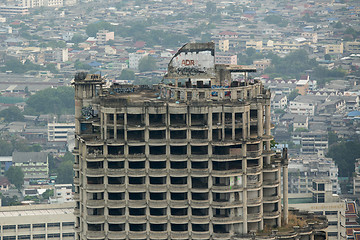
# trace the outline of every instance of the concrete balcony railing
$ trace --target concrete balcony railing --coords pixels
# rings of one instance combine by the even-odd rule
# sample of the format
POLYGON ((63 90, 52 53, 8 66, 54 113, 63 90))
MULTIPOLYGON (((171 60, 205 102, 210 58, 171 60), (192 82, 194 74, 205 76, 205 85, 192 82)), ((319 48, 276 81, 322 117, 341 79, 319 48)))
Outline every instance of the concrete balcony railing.
POLYGON ((214 216, 212 219, 212 223, 217 224, 228 224, 242 222, 243 220, 243 218, 242 217, 226 216, 228 217, 224 216, 214 216))
POLYGON ((86 222, 91 224, 95 224, 104 223, 105 221, 105 216, 103 215, 87 215, 86 218, 86 222))
POLYGON ((167 190, 167 184, 149 184, 149 186, 148 187, 150 192, 166 192, 167 190))
POLYGON ((79 193, 74 193, 73 198, 75 201, 79 201, 80 199, 80 197, 79 193))
POLYGON ((153 239, 167 239, 168 235, 168 232, 166 231, 150 231, 149 234, 150 238, 153 239))
POLYGON ((80 169, 79 163, 74 163, 73 167, 74 171, 79 171, 80 169))
POLYGON ((148 158, 149 158, 150 161, 154 160, 157 161, 162 160, 166 160, 166 154, 154 155, 156 154, 149 154, 148 158))
POLYGON ((189 236, 189 231, 180 231, 182 232, 171 231, 171 238, 169 239, 190 239, 189 236))
POLYGON ((265 203, 273 203, 278 201, 282 198, 281 197, 276 195, 277 196, 264 196, 263 199, 265 203))
POLYGON ((126 216, 124 215, 108 215, 107 218, 107 222, 109 223, 118 224, 125 223, 126 221, 126 216))
POLYGON ((133 176, 146 176, 146 172, 145 168, 141 169, 127 169, 128 175, 133 176))
POLYGON ((80 214, 80 209, 76 208, 75 208, 73 213, 74 213, 75 216, 79 216, 80 214))
POLYGON ((106 188, 108 192, 125 192, 125 184, 107 184, 106 188))
POLYGON ((80 181, 78 177, 74 177, 73 180, 74 185, 80 185, 80 181))
POLYGON ((194 176, 208 176, 209 174, 209 169, 193 169, 192 167, 191 171, 191 175, 194 176))
POLYGON ((257 158, 261 156, 261 150, 258 150, 254 151, 247 151, 247 158, 257 158))
POLYGON ((255 197, 257 198, 251 198, 247 200, 247 204, 248 206, 251 205, 249 206, 260 205, 262 203, 262 199, 259 197, 255 197))
POLYGON ((129 207, 137 208, 146 207, 147 203, 146 204, 146 200, 128 200, 128 203, 129 207))
POLYGON ((248 219, 248 221, 260 221, 261 219, 262 214, 260 213, 248 213, 247 217, 248 219))
POLYGON ((105 206, 105 200, 87 200, 86 202, 86 206, 88 207, 92 207, 101 208, 105 206))
POLYGON ((212 187, 212 191, 215 192, 230 192, 235 190, 239 190, 243 188, 243 185, 235 185, 231 186, 227 185, 213 185, 212 187))
POLYGON ((169 186, 170 191, 181 192, 186 192, 188 189, 188 184, 170 184, 170 188, 169 186))
POLYGON ((247 172, 247 173, 251 174, 255 174, 260 173, 262 169, 261 166, 248 166, 246 170, 247 172))
POLYGON ((280 182, 279 180, 275 180, 271 179, 272 180, 268 179, 264 179, 263 182, 263 186, 266 187, 276 187, 278 186, 280 182))
POLYGON ((182 216, 175 216, 171 215, 170 218, 170 222, 172 223, 176 223, 180 224, 187 223, 189 221, 189 217, 188 215, 182 216))
POLYGON ((243 206, 243 202, 241 201, 235 201, 231 202, 227 201, 213 201, 211 205, 216 208, 229 207, 229 208, 231 207, 232 208, 237 207, 241 207, 243 206))
POLYGON ((234 169, 230 170, 222 170, 224 171, 216 170, 212 170, 211 172, 212 176, 219 177, 227 177, 236 175, 240 175, 243 174, 243 170, 241 169, 234 169))
POLYGON ((103 169, 94 169, 86 168, 86 176, 93 176, 97 177, 100 176, 104 176, 105 172, 105 170, 103 169))
POLYGON ((89 191, 103 191, 105 188, 105 184, 87 184, 86 186, 86 190, 89 191))
POLYGON ((150 169, 152 168, 148 169, 148 174, 151 176, 155 176, 157 177, 162 176, 166 176, 167 172, 167 169, 166 168, 160 169, 150 169))
POLYGON ((111 208, 112 206, 112 208, 116 208, 125 207, 126 203, 126 201, 124 200, 107 200, 107 206, 111 208))
POLYGON ((146 192, 146 185, 145 183, 143 184, 128 184, 127 187, 128 191, 133 192, 146 192))
POLYGON ((224 161, 222 162, 233 160, 242 160, 243 156, 241 155, 219 155, 215 154, 211 157, 215 160, 218 161, 224 161))
POLYGON ((213 240, 214 239, 230 239, 231 234, 229 233, 214 233, 216 232, 212 233, 213 240))
POLYGON ((264 218, 275 218, 280 217, 281 212, 279 211, 275 211, 267 212, 265 210, 263 214, 264 218))
POLYGON ((210 200, 190 200, 191 206, 196 208, 197 207, 206 207, 210 206, 210 200))
POLYGON ((108 231, 107 233, 107 237, 110 239, 124 239, 126 238, 126 234, 125 230, 123 231, 108 231))
POLYGON ((120 169, 108 168, 107 171, 107 175, 110 176, 124 176, 125 174, 125 170, 124 168, 120 169))
POLYGON ((145 215, 137 216, 129 215, 128 217, 128 221, 131 223, 145 223, 147 219, 147 216, 145 215))
POLYGON ((170 169, 169 172, 170 176, 186 176, 188 175, 188 171, 190 171, 186 168, 187 169, 170 169))
POLYGON ((149 207, 154 208, 155 208, 167 207, 167 200, 148 200, 148 203, 149 207))
POLYGON ((201 232, 192 231, 191 233, 192 239, 211 239, 211 236, 209 231, 201 232))
POLYGON ((192 215, 191 218, 191 222, 194 223, 200 224, 209 223, 210 219, 210 216, 209 215, 203 216, 198 216, 192 215))
POLYGON ((184 208, 188 206, 189 204, 189 200, 170 200, 170 207, 179 208, 184 208))
POLYGON ((262 183, 259 181, 255 181, 257 182, 247 182, 247 188, 250 189, 257 189, 261 187, 262 183))
POLYGON ((186 160, 188 156, 186 155, 188 154, 181 154, 179 155, 175 154, 171 154, 170 156, 170 160, 186 160))
POLYGON ((146 239, 147 236, 146 231, 129 231, 128 234, 129 239, 146 239))
POLYGON ((92 239, 104 239, 105 237, 105 232, 103 231, 87 231, 86 234, 87 238, 92 239))
POLYGON ((149 222, 152 223, 156 224, 167 223, 168 219, 168 216, 167 215, 159 216, 150 215, 149 217, 148 215, 149 222))

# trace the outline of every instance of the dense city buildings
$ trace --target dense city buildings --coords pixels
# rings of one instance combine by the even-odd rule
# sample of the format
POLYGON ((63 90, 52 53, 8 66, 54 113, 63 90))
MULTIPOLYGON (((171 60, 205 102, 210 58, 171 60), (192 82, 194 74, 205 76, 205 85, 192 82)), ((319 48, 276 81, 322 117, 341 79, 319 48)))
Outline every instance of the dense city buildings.
MULTIPOLYGON (((217 239, 225 239, 270 227, 280 227, 287 218, 287 206, 282 211, 280 182, 282 167, 287 176, 287 164, 286 155, 276 154, 271 150, 270 93, 263 88, 261 82, 248 80, 247 75, 255 69, 234 65, 215 65, 214 44, 185 44, 170 61, 166 81, 172 80, 172 84, 160 84, 158 89, 139 88, 132 85, 114 84, 108 88, 105 84, 105 79, 98 75, 77 74, 74 81, 76 109, 75 186, 77 239, 112 239, 125 238, 217 239), (232 74, 243 74, 243 81, 232 81, 232 74)), ((287 189, 283 199, 286 204, 287 189)))

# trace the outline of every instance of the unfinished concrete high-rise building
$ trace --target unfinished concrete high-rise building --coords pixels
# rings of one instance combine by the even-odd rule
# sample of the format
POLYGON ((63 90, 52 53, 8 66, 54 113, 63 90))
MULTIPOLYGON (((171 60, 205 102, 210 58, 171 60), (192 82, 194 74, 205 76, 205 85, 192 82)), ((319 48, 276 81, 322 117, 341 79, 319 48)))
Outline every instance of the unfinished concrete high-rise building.
MULTIPOLYGON (((75 178, 76 221, 77 239, 224 239, 228 239, 250 232, 281 225, 282 216, 287 220, 287 199, 283 213, 281 203, 281 167, 287 177, 287 156, 271 152, 270 92, 264 89, 260 81, 246 79, 247 75, 255 69, 232 65, 215 65, 214 43, 190 43, 182 47, 172 59, 163 82, 154 88, 118 83, 107 84, 100 75, 77 74, 74 81, 76 117, 75 178)), ((287 186, 285 188, 285 199, 287 195, 287 186)))

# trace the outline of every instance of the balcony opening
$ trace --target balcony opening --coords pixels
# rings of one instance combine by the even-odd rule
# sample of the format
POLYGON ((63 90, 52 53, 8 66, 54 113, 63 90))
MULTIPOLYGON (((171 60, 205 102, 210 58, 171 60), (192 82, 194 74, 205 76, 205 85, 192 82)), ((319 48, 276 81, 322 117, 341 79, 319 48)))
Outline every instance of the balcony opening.
POLYGON ((87 177, 87 184, 104 184, 104 178, 102 177, 87 177))
POLYGON ((247 183, 250 184, 257 184, 259 181, 259 175, 248 175, 247 178, 247 183))
POLYGON ((213 113, 212 116, 212 123, 214 126, 218 126, 222 125, 222 113, 213 113))
POLYGON ((249 201, 256 199, 260 197, 260 192, 258 191, 248 191, 248 197, 247 195, 248 201, 251 200, 249 201))
POLYGON ((243 120, 243 113, 235 113, 235 124, 241 124, 243 120))
POLYGON ((125 182, 125 177, 108 177, 108 184, 124 184, 125 182))
POLYGON ((256 120, 257 119, 257 115, 258 113, 257 112, 259 111, 255 110, 250 110, 250 119, 252 120, 256 120))
POLYGON ((129 164, 129 168, 132 169, 144 169, 145 167, 145 161, 129 161, 128 164, 129 164))
POLYGON ((122 113, 118 114, 116 114, 116 121, 118 125, 124 125, 124 114, 122 113))
POLYGON ((134 232, 142 231, 146 231, 146 223, 140 224, 130 224, 132 223, 129 224, 130 230, 131 231, 136 231, 134 232))
POLYGON ((114 114, 107 114, 107 123, 110 124, 114 124, 114 114))
POLYGON ((247 162, 247 167, 258 167, 259 165, 259 159, 248 159, 247 162))
POLYGON ((127 140, 130 141, 138 141, 143 142, 145 141, 144 136, 144 131, 140 130, 141 131, 127 131, 127 140))
POLYGON ((153 200, 166 200, 166 195, 168 195, 164 192, 162 193, 150 193, 150 199, 153 200))
POLYGON ((229 233, 230 231, 230 225, 228 224, 213 224, 213 231, 216 233, 229 233))
POLYGON ((235 128, 235 140, 241 140, 243 137, 243 129, 241 128, 235 128))
POLYGON ((208 187, 208 178, 206 177, 194 177, 190 178, 192 179, 192 188, 203 189, 207 189, 208 187))
POLYGON ((103 161, 99 161, 97 162, 87 162, 87 168, 90 169, 102 169, 103 167, 103 161))
POLYGON ((191 162, 191 167, 194 169, 208 169, 208 161, 205 161, 201 162, 191 162))
POLYGON ((150 208, 150 215, 155 216, 166 216, 167 214, 167 208, 150 208))
POLYGON ((99 155, 103 155, 103 146, 87 146, 88 152, 88 154, 99 155))
POLYGON ((185 130, 173 130, 175 131, 170 131, 170 138, 173 139, 186 139, 187 137, 187 131, 185 130))
POLYGON ((186 114, 170 114, 170 126, 180 126, 187 125, 186 120, 186 114))
POLYGON ((83 134, 92 134, 93 132, 93 127, 91 123, 81 123, 80 126, 80 133, 83 134))
POLYGON ((129 214, 133 216, 141 216, 146 215, 146 208, 129 208, 129 214))
POLYGON ((230 215, 230 211, 231 213, 230 209, 215 209, 214 217, 229 217, 230 215))
POLYGON ((88 195, 88 199, 91 200, 103 200, 104 198, 104 193, 102 192, 100 193, 87 193, 88 195))
POLYGON ((164 130, 150 130, 149 133, 149 138, 152 139, 164 139, 165 141, 166 135, 166 131, 164 130))
POLYGON ((257 137, 258 131, 258 130, 257 126, 250 126, 250 137, 254 138, 257 137))
POLYGON ((129 184, 145 184, 145 178, 147 177, 129 177, 129 184))
POLYGON ((109 231, 125 231, 125 223, 119 224, 110 224, 109 222, 109 231))
POLYGON ((247 144, 247 151, 258 151, 259 149, 259 144, 247 144))
POLYGON ((208 139, 208 131, 206 130, 192 130, 191 133, 191 139, 204 139, 202 140, 208 139))
POLYGON ((192 215, 195 216, 208 216, 209 214, 209 209, 207 208, 192 208, 192 215))
POLYGON ((188 224, 173 224, 172 222, 171 227, 171 231, 175 231, 180 232, 188 231, 188 224))
POLYGON ((170 146, 170 153, 173 155, 186 155, 187 153, 187 146, 170 146))
POLYGON ((108 155, 123 155, 124 153, 124 146, 108 146, 108 155))
POLYGON ((230 153, 230 147, 228 146, 213 146, 213 151, 214 155, 229 155, 230 153))
POLYGON ((230 193, 213 193, 213 200, 216 202, 228 202, 230 199, 230 193))
POLYGON ((187 200, 188 198, 187 194, 189 193, 185 192, 181 193, 174 192, 176 193, 171 193, 171 200, 187 200))
POLYGON ((232 113, 225 113, 225 124, 232 124, 232 113))
POLYGON ((187 101, 191 101, 192 99, 192 92, 187 92, 187 101))
POLYGON ((87 214, 90 215, 96 216, 103 215, 104 215, 104 208, 87 208, 87 214))
POLYGON ((225 128, 225 140, 232 140, 232 128, 225 128))
POLYGON ((188 214, 188 208, 171 208, 171 215, 176 216, 184 216, 188 214))
POLYGON ((182 185, 187 184, 187 177, 170 177, 171 183, 171 184, 182 185))
POLYGON ((170 164, 172 169, 186 169, 187 167, 187 161, 172 161, 170 164))
POLYGON ((153 155, 162 155, 166 154, 166 146, 150 146, 150 154, 153 155))
POLYGON ((146 193, 142 192, 137 192, 131 193, 130 191, 129 195, 129 199, 132 200, 145 200, 146 198, 146 193))
POLYGON ((123 169, 124 167, 124 161, 109 161, 108 164, 108 168, 111 169, 123 169))
POLYGON ((235 161, 219 162, 213 161, 213 170, 223 171, 226 170, 241 170, 242 168, 242 160, 237 160, 235 161))
POLYGON ((207 124, 207 114, 191 114, 191 126, 206 126, 207 124))
POLYGON ((117 140, 124 140, 124 130, 122 129, 117 129, 117 140))
POLYGON ((199 232, 208 232, 209 230, 209 224, 192 224, 192 231, 199 232))
POLYGON ((166 168, 166 161, 150 161, 149 164, 150 164, 150 168, 153 169, 162 169, 166 168))
POLYGON ((123 193, 108 193, 108 199, 111 200, 124 200, 125 198, 125 193, 121 192, 123 193))
POLYGON ((213 180, 214 186, 230 186, 230 177, 213 177, 213 180))
POLYGON ((161 126, 165 125, 165 114, 149 114, 149 120, 150 126, 161 126))
POLYGON ((88 224, 88 231, 104 231, 104 224, 88 224))
POLYGON ((128 114, 127 117, 127 124, 133 126, 137 126, 139 127, 144 125, 144 115, 142 114, 128 114))
POLYGON ((222 129, 213 129, 212 132, 212 137, 213 141, 222 141, 222 129))
POLYGON ((150 231, 166 231, 167 229, 167 224, 155 224, 151 223, 150 226, 150 231))
POLYGON ((140 155, 145 154, 145 146, 129 146, 129 154, 132 155, 140 155))
POLYGON ((266 197, 274 197, 278 196, 278 188, 264 188, 263 191, 263 196, 266 197))
POLYGON ((114 139, 114 129, 108 126, 107 131, 107 139, 114 139))
POLYGON ((208 200, 208 193, 191 193, 192 200, 204 201, 208 200))
POLYGON ((125 208, 108 208, 109 215, 117 216, 121 216, 125 215, 125 208))
POLYGON ((249 207, 247 208, 248 214, 256 214, 260 213, 260 207, 258 206, 254 207, 249 207))
POLYGON ((150 177, 150 184, 155 184, 157 185, 162 184, 166 184, 166 176, 162 177, 150 177))
POLYGON ((208 146, 191 146, 191 154, 194 155, 208 155, 208 146))

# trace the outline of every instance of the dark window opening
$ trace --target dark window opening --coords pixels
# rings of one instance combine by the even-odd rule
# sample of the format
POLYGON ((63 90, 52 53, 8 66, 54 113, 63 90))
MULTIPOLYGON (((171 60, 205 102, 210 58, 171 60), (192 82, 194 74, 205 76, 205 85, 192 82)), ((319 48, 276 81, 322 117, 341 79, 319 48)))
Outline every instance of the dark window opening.
POLYGON ((108 183, 111 184, 124 184, 125 182, 125 177, 108 177, 108 183))
POLYGON ((208 178, 206 177, 194 177, 190 178, 192 179, 192 188, 205 189, 209 188, 208 187, 208 178))
POLYGON ((144 200, 146 196, 146 193, 142 192, 138 193, 140 192, 137 192, 133 193, 129 193, 129 199, 132 200, 144 200))
POLYGON ((232 129, 230 128, 226 128, 225 131, 225 140, 231 140, 232 138, 232 129))
POLYGON ((121 216, 125 215, 125 208, 110 208, 108 209, 109 215, 119 216, 121 216))
POLYGON ((197 200, 201 201, 208 200, 208 193, 192 193, 192 200, 197 200))
POLYGON ((180 185, 183 184, 187 184, 187 177, 170 177, 171 183, 172 184, 176 184, 180 185))
POLYGON ((209 215, 209 209, 207 208, 192 208, 192 215, 197 216, 205 216, 209 215))
POLYGON ((150 177, 150 184, 166 184, 166 176, 162 177, 150 177))
POLYGON ((132 169, 144 169, 145 167, 145 161, 130 161, 128 162, 129 164, 129 168, 132 169))
POLYGON ((230 184, 230 178, 228 177, 213 177, 214 186, 229 186, 230 184))
POLYGON ((235 124, 241 124, 243 119, 243 114, 241 113, 235 113, 235 124))
POLYGON ((186 169, 187 167, 187 161, 182 161, 176 162, 172 161, 170 164, 172 169, 186 169))
POLYGON ((103 200, 104 198, 104 193, 102 192, 100 193, 88 193, 90 194, 89 199, 90 200, 103 200))
POLYGON ((162 216, 167 215, 167 208, 150 208, 150 215, 155 216, 162 216))
POLYGON ((129 184, 145 184, 145 177, 129 177, 129 184))
POLYGON ((87 177, 87 183, 90 184, 103 184, 104 182, 104 178, 102 177, 87 177))
POLYGON ((103 231, 104 227, 103 224, 88 224, 88 231, 103 231))
POLYGON ((225 124, 232 124, 232 113, 225 113, 225 124))
POLYGON ((150 200, 166 200, 166 193, 150 193, 150 200))
POLYGON ((129 153, 130 155, 134 155, 145 154, 145 146, 129 146, 129 153))
POLYGON ((125 193, 108 193, 108 199, 111 200, 124 200, 125 198, 125 193))
POLYGON ((175 131, 171 131, 170 134, 170 138, 173 139, 186 139, 187 137, 187 131, 185 130, 177 130, 175 131))
POLYGON ((124 146, 108 146, 108 155, 123 155, 124 153, 124 146))
POLYGON ((109 231, 125 231, 125 225, 124 223, 122 224, 109 224, 109 231))
POLYGON ((153 155, 162 155, 166 154, 166 146, 150 146, 150 154, 153 155))
POLYGON ((127 114, 127 121, 128 125, 132 125, 132 126, 136 125, 140 125, 140 126, 144 125, 144 115, 140 114, 127 114))
POLYGON ((103 168, 103 161, 98 161, 100 162, 87 162, 87 168, 90 169, 96 169, 103 168))
POLYGON ((150 130, 149 133, 149 138, 152 139, 165 139, 166 137, 166 131, 164 130, 150 130))
POLYGON ((146 215, 146 208, 129 208, 129 214, 133 216, 141 216, 146 215))
POLYGON ((187 125, 186 124, 186 114, 170 114, 170 125, 175 126, 187 125))
POLYGON ((191 114, 191 126, 203 126, 207 125, 207 114, 191 114))
POLYGON ((208 131, 206 130, 194 130, 192 131, 191 132, 191 138, 194 139, 208 139, 208 131))
POLYGON ((213 193, 213 200, 217 202, 225 202, 229 201, 230 197, 230 194, 228 193, 213 193))
POLYGON ((127 131, 127 137, 128 141, 139 141, 143 142, 144 140, 144 131, 127 131))
POLYGON ((255 110, 250 110, 250 119, 255 119, 253 120, 257 119, 257 115, 258 113, 257 112, 259 111, 255 110))
POLYGON ((192 224, 192 231, 199 232, 205 232, 209 231, 209 224, 192 224))
POLYGON ((191 153, 194 155, 208 155, 208 146, 191 146, 191 153))
POLYGON ((205 161, 201 162, 191 162, 191 167, 194 169, 208 169, 208 161, 205 161))
POLYGON ((150 161, 150 168, 155 169, 162 169, 166 168, 166 161, 150 161))
POLYGON ((220 224, 214 224, 213 227, 214 232, 217 233, 229 233, 230 229, 230 225, 220 224))
POLYGON ((149 120, 150 126, 153 126, 164 125, 165 121, 165 114, 149 114, 149 120))
POLYGON ((220 162, 213 161, 213 170, 217 170, 221 171, 228 170, 241 170, 242 168, 242 160, 238 160, 234 161, 220 162))
POLYGON ((187 200, 188 198, 187 194, 189 193, 186 192, 182 192, 184 193, 171 193, 171 200, 187 200))
POLYGON ((213 141, 221 141, 222 139, 222 129, 213 129, 212 132, 212 137, 213 141))
POLYGON ((235 131, 235 140, 241 140, 243 137, 243 131, 242 133, 243 129, 241 128, 236 128, 235 131))
POLYGON ((124 140, 124 130, 122 129, 117 129, 117 139, 120 140, 124 140))
POLYGON ((122 113, 120 114, 116 114, 117 121, 116 119, 117 123, 117 124, 122 125, 124 125, 124 114, 122 113))
POLYGON ((247 166, 250 167, 255 167, 259 166, 259 159, 248 159, 247 162, 247 166))
POLYGON ((130 231, 145 231, 146 229, 146 225, 145 223, 143 224, 129 224, 130 228, 130 231))
POLYGON ((123 169, 124 167, 124 161, 109 161, 108 164, 108 168, 111 169, 123 169))
POLYGON ((103 146, 89 146, 87 147, 88 151, 88 154, 101 155, 103 154, 103 146))
POLYGON ((188 214, 188 208, 171 208, 171 215, 176 216, 184 216, 188 214))
POLYGON ((230 209, 215 209, 214 217, 229 217, 230 215, 230 209))
POLYGON ((170 153, 173 155, 186 155, 187 153, 187 146, 171 146, 170 149, 170 153))
POLYGON ((180 231, 178 232, 188 231, 188 224, 171 224, 171 231, 180 231))
POLYGON ((151 222, 150 226, 150 230, 153 231, 166 231, 167 229, 167 224, 152 224, 151 222))
POLYGON ((222 113, 213 113, 212 116, 212 123, 214 126, 218 126, 222 125, 222 113))

